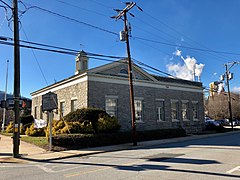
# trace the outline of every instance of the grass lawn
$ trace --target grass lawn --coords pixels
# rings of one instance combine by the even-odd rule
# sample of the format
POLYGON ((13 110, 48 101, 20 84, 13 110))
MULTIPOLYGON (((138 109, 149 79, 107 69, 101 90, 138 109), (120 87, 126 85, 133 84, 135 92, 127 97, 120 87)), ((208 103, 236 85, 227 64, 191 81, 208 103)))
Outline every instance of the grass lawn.
POLYGON ((47 138, 45 137, 35 137, 24 135, 22 135, 21 138, 21 140, 35 145, 43 148, 46 148, 48 145, 49 144, 47 138))
MULTIPOLYGON (((47 139, 44 135, 44 137, 35 137, 24 135, 20 135, 22 141, 24 141, 35 145, 40 147, 44 148, 48 147, 48 143, 49 144, 47 139)), ((1 132, 2 135, 9 136, 13 136, 13 133, 5 133, 5 132, 3 133, 1 132)))

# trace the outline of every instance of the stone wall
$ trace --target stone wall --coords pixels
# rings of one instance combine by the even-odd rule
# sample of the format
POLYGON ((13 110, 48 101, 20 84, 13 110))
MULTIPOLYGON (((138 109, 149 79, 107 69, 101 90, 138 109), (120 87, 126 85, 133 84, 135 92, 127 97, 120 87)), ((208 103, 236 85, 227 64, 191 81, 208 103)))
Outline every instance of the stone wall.
MULTIPOLYGON (((59 120, 60 118, 60 102, 65 102, 65 112, 63 115, 63 116, 71 112, 71 100, 76 99, 77 101, 77 108, 81 109, 79 108, 87 107, 87 81, 86 81, 64 88, 60 89, 56 91, 50 91, 52 92, 56 94, 57 94, 58 102, 58 110, 54 110, 54 119, 59 120)), ((42 96, 37 96, 32 99, 32 115, 34 116, 34 110, 36 106, 37 108, 37 117, 34 118, 40 119, 40 109, 42 102, 42 96)), ((45 111, 43 114, 43 119, 48 119, 48 115, 45 111)))
MULTIPOLYGON (((143 101, 143 122, 137 122, 137 130, 143 131, 145 130, 160 129, 177 128, 182 127, 187 130, 187 133, 194 133, 202 131, 204 120, 203 122, 204 116, 203 93, 198 92, 194 92, 175 90, 163 89, 148 87, 134 86, 134 94, 136 99, 139 98, 143 101), (181 111, 181 104, 182 100, 189 101, 189 106, 190 112, 189 117, 190 117, 188 121, 183 120, 180 113, 180 119, 176 122, 172 122, 171 115, 171 99, 177 100, 179 101, 180 109, 181 111), (156 103, 156 99, 164 99, 165 103, 165 121, 161 122, 157 121, 156 103), (192 101, 197 101, 199 105, 199 120, 193 120, 192 107, 192 101)), ((131 130, 130 102, 129 101, 129 86, 124 84, 115 84, 103 82, 89 81, 89 92, 88 103, 90 107, 96 107, 100 108, 105 109, 105 100, 106 96, 110 96, 117 97, 117 117, 121 125, 121 130, 131 130)))

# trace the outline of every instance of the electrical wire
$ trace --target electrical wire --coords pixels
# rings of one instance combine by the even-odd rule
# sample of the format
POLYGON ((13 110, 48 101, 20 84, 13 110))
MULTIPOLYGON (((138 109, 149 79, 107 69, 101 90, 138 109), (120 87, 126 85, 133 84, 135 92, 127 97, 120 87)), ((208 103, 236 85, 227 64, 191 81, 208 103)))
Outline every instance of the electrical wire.
POLYGON ((84 22, 70 17, 60 14, 44 8, 34 5, 35 6, 31 6, 27 8, 26 12, 31 9, 37 9, 48 13, 54 15, 65 19, 68 20, 84 25, 85 25, 92 28, 105 32, 111 34, 116 35, 118 36, 119 34, 109 30, 105 29, 101 27, 96 26, 89 23, 84 22))
MULTIPOLYGON (((55 46, 41 43, 31 42, 33 41, 18 40, 21 42, 30 44, 44 47, 52 48, 60 50, 63 50, 64 52, 71 53, 71 55, 73 54, 77 54, 80 52, 77 50, 63 47, 55 46)), ((89 55, 103 57, 117 59, 122 59, 126 57, 120 56, 106 55, 94 53, 88 52, 84 52, 89 55)), ((4 40, 6 41, 8 40, 13 41, 13 38, 4 36, 0 36, 0 40, 4 40)))
POLYGON ((1 2, 9 8, 12 9, 12 7, 2 0, 0 0, 0 2, 1 2))
MULTIPOLYGON (((38 66, 43 78, 44 78, 46 85, 48 85, 48 82, 45 75, 44 74, 40 64, 38 60, 34 51, 32 50, 34 49, 31 49, 33 56, 38 66)), ((22 30, 27 40, 28 40, 27 34, 26 33, 24 29, 23 30, 23 26, 22 25, 22 30)))
MULTIPOLYGON (((143 13, 153 19, 166 27, 176 33, 184 37, 185 38, 186 38, 198 45, 203 47, 209 50, 212 50, 210 49, 204 45, 196 41, 188 36, 184 34, 179 31, 176 30, 176 29, 164 22, 149 14, 148 12, 144 11, 143 12, 143 13)), ((222 59, 224 57, 218 56, 217 57, 222 59)), ((227 57, 225 56, 225 58, 229 58, 227 57)))
MULTIPOLYGON (((198 48, 194 48, 192 47, 179 45, 179 47, 186 49, 197 50, 197 51, 210 52, 221 54, 236 55, 238 55, 239 57, 240 53, 231 52, 221 51, 211 50, 198 48)), ((134 38, 137 39, 144 41, 150 42, 152 43, 161 44, 169 46, 173 46, 176 47, 176 45, 170 43, 158 41, 150 39, 148 39, 144 38, 135 36, 131 36, 134 40, 134 38)))
POLYGON ((100 13, 99 12, 84 8, 81 7, 74 4, 68 3, 70 2, 65 2, 61 0, 54 0, 56 1, 66 5, 69 6, 83 10, 89 12, 99 15, 105 17, 109 17, 104 14, 100 13))

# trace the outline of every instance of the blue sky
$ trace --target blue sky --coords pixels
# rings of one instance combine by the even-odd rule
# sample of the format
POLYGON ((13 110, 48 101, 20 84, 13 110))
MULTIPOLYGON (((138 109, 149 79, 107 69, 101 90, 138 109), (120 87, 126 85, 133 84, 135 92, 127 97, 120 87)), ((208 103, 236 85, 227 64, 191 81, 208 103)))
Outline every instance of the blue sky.
MULTIPOLYGON (((210 82, 219 80, 219 76, 225 72, 224 63, 235 61, 240 61, 239 55, 226 54, 220 53, 210 53, 206 50, 212 50, 240 54, 240 37, 239 35, 240 23, 239 19, 240 13, 239 9, 240 5, 240 0, 163 0, 159 1, 153 0, 144 1, 138 0, 134 2, 143 9, 143 13, 135 7, 131 10, 135 17, 128 16, 132 31, 131 33, 133 37, 130 40, 132 57, 138 60, 165 72, 181 77, 189 78, 190 72, 185 62, 195 61, 198 65, 203 63, 204 67, 200 77, 204 86, 208 88, 210 82), (136 36, 149 40, 161 42, 157 43, 137 39, 136 36), (206 51, 198 51, 191 48, 204 49, 206 51), (183 48, 182 46, 192 47, 190 48, 183 48), (170 45, 162 44, 162 42, 170 45)), ((35 8, 31 8, 24 13, 21 17, 20 39, 35 42, 63 47, 95 53, 109 55, 122 56, 126 56, 126 52, 125 43, 120 41, 118 36, 78 23, 60 17, 35 8)), ((74 75, 75 65, 75 56, 40 51, 21 48, 21 93, 23 96, 30 97, 30 93, 45 86, 68 77, 74 75)), ((112 8, 122 9, 125 5, 119 0, 23 0, 25 6, 19 3, 19 10, 25 11, 25 7, 37 6, 68 17, 117 33, 123 29, 123 20, 116 21, 110 17, 117 14, 112 8)), ((0 44, 0 90, 5 90, 6 59, 10 60, 9 71, 8 92, 13 94, 13 47, 0 44)), ((12 22, 9 29, 7 19, 6 21, 4 8, 0 8, 0 36, 14 37, 11 30, 12 22)), ((231 70, 234 74, 234 79, 230 82, 231 89, 237 91, 240 86, 239 77, 240 65, 235 65, 231 70)), ((90 68, 108 63, 107 61, 103 61, 90 59, 90 68)), ((11 4, 11 0, 4 0, 6 3, 11 4)), ((8 12, 8 18, 12 14, 8 12)))

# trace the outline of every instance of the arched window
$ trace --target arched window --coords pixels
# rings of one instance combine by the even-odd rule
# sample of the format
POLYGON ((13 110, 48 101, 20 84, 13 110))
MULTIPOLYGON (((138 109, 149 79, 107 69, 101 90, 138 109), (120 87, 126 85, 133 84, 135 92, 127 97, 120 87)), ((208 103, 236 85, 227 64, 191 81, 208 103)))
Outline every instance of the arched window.
POLYGON ((124 74, 127 75, 128 73, 129 72, 125 69, 121 69, 120 72, 120 74, 124 74))

